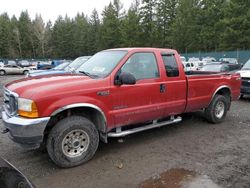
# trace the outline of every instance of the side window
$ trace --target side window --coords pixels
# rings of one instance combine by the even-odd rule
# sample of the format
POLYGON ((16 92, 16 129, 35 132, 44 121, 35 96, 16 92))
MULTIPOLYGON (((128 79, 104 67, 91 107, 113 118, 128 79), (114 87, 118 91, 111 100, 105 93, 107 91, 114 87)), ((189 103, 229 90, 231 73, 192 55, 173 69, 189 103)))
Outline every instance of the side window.
POLYGON ((170 77, 177 77, 179 76, 179 72, 178 65, 174 56, 174 54, 162 54, 162 56, 164 63, 166 71, 167 76, 170 77))
POLYGON ((146 53, 136 53, 131 56, 122 67, 121 69, 121 73, 123 72, 127 72, 132 74, 135 76, 136 80, 146 79, 153 78, 158 78, 159 76, 159 72, 157 64, 156 59, 153 53, 149 53, 144 52, 146 53))

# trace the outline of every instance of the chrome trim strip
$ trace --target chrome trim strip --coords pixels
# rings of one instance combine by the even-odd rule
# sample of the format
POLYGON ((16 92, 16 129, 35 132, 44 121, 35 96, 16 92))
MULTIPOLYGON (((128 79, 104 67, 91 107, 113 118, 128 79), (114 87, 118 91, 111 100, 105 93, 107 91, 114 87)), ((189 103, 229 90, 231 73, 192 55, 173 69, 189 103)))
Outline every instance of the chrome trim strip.
POLYGON ((105 125, 107 122, 106 117, 104 112, 97 106, 89 103, 77 103, 73 104, 67 105, 58 109, 51 114, 51 116, 54 116, 63 111, 67 109, 75 108, 80 107, 89 107, 99 111, 102 115, 105 121, 105 125))
POLYGON ((211 103, 213 99, 217 92, 221 89, 226 88, 230 90, 230 99, 231 97, 232 91, 230 87, 226 85, 221 85, 223 86, 218 87, 213 94, 211 99, 208 105, 208 107, 211 103))

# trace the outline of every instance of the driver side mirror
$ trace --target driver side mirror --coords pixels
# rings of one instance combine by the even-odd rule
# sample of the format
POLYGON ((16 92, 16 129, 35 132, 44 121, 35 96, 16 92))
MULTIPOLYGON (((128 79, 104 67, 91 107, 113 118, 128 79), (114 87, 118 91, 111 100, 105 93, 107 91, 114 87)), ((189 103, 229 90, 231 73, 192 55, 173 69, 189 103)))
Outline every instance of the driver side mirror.
POLYGON ((122 84, 128 85, 132 85, 136 84, 136 79, 134 75, 130 73, 126 72, 121 73, 118 77, 119 78, 115 80, 115 85, 124 85, 122 84))

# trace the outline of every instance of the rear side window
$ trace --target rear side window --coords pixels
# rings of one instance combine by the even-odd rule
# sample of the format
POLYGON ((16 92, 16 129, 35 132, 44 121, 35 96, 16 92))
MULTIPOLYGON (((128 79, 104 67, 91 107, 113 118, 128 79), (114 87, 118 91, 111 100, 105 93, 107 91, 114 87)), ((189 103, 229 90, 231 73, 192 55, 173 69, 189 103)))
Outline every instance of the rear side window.
POLYGON ((169 77, 177 77, 179 76, 179 72, 178 65, 174 56, 174 54, 162 54, 162 56, 164 63, 166 71, 166 75, 169 77))

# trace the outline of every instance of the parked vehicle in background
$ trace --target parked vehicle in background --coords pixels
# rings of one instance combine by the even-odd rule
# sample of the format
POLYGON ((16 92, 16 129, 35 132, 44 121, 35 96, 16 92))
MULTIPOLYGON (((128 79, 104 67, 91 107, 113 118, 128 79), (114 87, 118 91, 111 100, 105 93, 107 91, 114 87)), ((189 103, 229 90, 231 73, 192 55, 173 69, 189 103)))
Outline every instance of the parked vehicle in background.
POLYGON ((0 67, 3 67, 4 65, 4 63, 2 62, 0 62, 0 67))
POLYGON ((53 68, 65 62, 70 62, 70 60, 52 60, 51 62, 49 61, 41 61, 37 62, 37 70, 48 70, 53 68))
POLYGON ((198 61, 196 62, 200 61, 200 59, 196 57, 192 57, 188 59, 188 62, 195 62, 198 61))
POLYGON ((44 75, 61 74, 69 74, 76 73, 76 71, 82 64, 88 60, 91 56, 83 56, 76 59, 72 62, 71 63, 67 62, 61 64, 54 68, 47 70, 40 70, 32 71, 26 76, 29 77, 40 76, 44 75))
POLYGON ((240 71, 237 72, 240 73, 242 82, 241 87, 241 97, 244 97, 244 95, 250 95, 250 58, 244 65, 240 71))
POLYGON ((193 71, 197 70, 198 67, 194 66, 194 63, 192 62, 182 62, 184 66, 184 71, 193 71))
POLYGON ((37 65, 37 70, 47 70, 52 68, 51 62, 47 61, 38 61, 36 67, 37 65))
POLYGON ((6 64, 10 66, 17 66, 17 64, 15 60, 7 60, 6 64))
POLYGON ((208 63, 215 62, 216 62, 216 59, 213 57, 205 57, 203 58, 202 59, 203 63, 204 61, 204 65, 208 63))
POLYGON ((232 64, 239 64, 237 59, 235 58, 220 58, 219 61, 222 62, 232 64))
POLYGON ((83 64, 77 71, 82 74, 51 76, 22 79, 5 85, 4 90, 5 101, 2 116, 6 133, 9 132, 11 139, 29 149, 39 148, 42 143, 46 143, 47 151, 53 162, 61 167, 73 167, 88 161, 93 157, 97 150, 100 140, 107 143, 109 137, 120 137, 150 129, 179 122, 183 119, 179 115, 183 113, 196 111, 203 109, 207 120, 212 123, 220 123, 225 119, 227 112, 230 108, 231 101, 237 100, 240 94, 240 77, 239 73, 229 74, 212 74, 208 72, 192 71, 185 73, 179 55, 175 50, 152 48, 121 48, 102 51, 96 54, 83 64))
POLYGON ((193 58, 189 58, 188 62, 191 63, 192 62, 194 64, 195 70, 199 70, 203 67, 204 63, 203 61, 200 61, 200 59, 195 57, 191 57, 193 58))
POLYGON ((22 74, 27 75, 29 73, 30 69, 28 68, 24 68, 14 65, 6 65, 0 68, 0 75, 2 76, 8 74, 22 74))
POLYGON ((235 58, 221 58, 220 61, 222 63, 228 64, 230 69, 230 71, 237 70, 241 69, 242 65, 238 63, 237 59, 235 58))
POLYGON ((27 74, 27 77, 39 76, 46 75, 55 74, 59 74, 64 71, 65 67, 66 67, 71 63, 67 62, 65 62, 53 68, 46 70, 34 70, 29 72, 29 74, 27 74))
POLYGON ((26 60, 20 60, 22 61, 18 61, 17 65, 18 63, 18 66, 23 67, 28 67, 32 65, 31 62, 30 62, 26 60))
POLYGON ((201 68, 202 71, 215 72, 229 72, 230 70, 228 65, 226 64, 216 63, 213 63, 205 65, 201 68))

